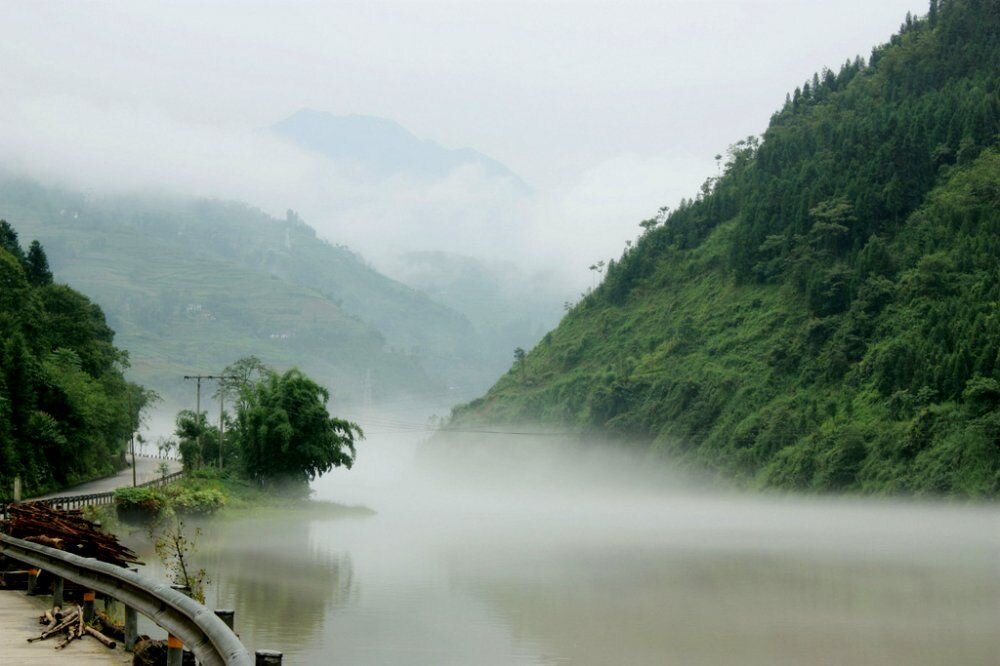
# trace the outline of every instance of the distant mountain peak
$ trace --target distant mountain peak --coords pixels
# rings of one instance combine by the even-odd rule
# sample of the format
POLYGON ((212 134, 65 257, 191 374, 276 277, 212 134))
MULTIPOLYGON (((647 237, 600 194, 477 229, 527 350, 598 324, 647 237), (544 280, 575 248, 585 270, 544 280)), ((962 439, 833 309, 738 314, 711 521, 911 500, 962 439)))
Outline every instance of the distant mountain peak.
POLYGON ((421 139, 392 119, 355 114, 341 116, 311 109, 301 109, 287 118, 272 125, 271 130, 274 134, 303 148, 333 160, 357 165, 381 177, 403 174, 435 178, 445 177, 457 168, 468 165, 479 165, 489 176, 509 179, 525 190, 529 189, 522 179, 503 164, 471 148, 449 149, 429 139, 421 139))

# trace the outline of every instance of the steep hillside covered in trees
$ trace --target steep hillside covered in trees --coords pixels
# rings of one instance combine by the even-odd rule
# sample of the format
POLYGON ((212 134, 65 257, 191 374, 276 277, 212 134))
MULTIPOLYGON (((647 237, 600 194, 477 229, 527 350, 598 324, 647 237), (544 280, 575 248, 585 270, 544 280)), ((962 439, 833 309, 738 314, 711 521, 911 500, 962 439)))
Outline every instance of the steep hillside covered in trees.
POLYGON ((758 485, 800 489, 995 494, 1000 490, 1000 112, 1000 3, 995 0, 934 0, 926 18, 909 17, 891 41, 833 71, 822 71, 792 93, 761 138, 742 140, 731 148, 723 175, 707 180, 698 196, 645 222, 639 240, 608 266, 603 284, 580 301, 556 328, 482 398, 454 410, 453 423, 546 423, 628 442, 690 465, 758 485))
POLYGON ((324 241, 291 210, 281 221, 243 203, 148 196, 93 196, 15 176, 0 174, 0 214, 16 220, 23 232, 43 240, 57 275, 99 302, 132 358, 131 376, 179 404, 188 404, 192 391, 181 378, 193 372, 216 372, 238 357, 255 355, 280 368, 307 367, 342 400, 361 400, 368 391, 376 400, 394 392, 444 394, 449 386, 482 388, 490 379, 476 332, 465 316, 378 272, 350 249, 324 241))
POLYGON ((11 496, 14 476, 21 475, 27 496, 108 474, 124 462, 124 448, 130 429, 130 413, 133 421, 149 395, 138 386, 126 382, 122 373, 128 362, 127 355, 113 345, 114 333, 107 325, 99 307, 68 286, 53 283, 44 249, 35 241, 25 253, 13 228, 6 222, 0 220, 0 500, 11 496))

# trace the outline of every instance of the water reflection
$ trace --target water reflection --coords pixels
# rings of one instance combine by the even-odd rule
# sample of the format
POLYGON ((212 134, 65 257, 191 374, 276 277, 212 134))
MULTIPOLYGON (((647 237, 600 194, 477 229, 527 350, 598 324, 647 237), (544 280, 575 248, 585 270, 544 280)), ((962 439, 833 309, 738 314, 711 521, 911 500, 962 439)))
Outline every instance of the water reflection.
MULTIPOLYGON (((323 529, 324 521, 303 519, 290 512, 277 517, 230 520, 188 521, 184 531, 195 540, 197 547, 192 557, 193 566, 207 570, 209 581, 205 588, 206 604, 213 608, 230 608, 236 611, 236 629, 248 646, 282 649, 291 657, 321 650, 321 639, 330 614, 336 612, 358 596, 350 553, 316 543, 314 531, 323 529), (194 529, 201 531, 195 538, 194 529)), ((145 574, 163 577, 165 573, 146 534, 136 531, 127 537, 146 562, 145 574)), ((139 630, 150 635, 160 636, 163 632, 145 620, 139 630)))
POLYGON ((201 559, 213 578, 205 596, 217 606, 235 609, 241 631, 247 632, 258 645, 305 644, 325 625, 327 614, 346 606, 357 593, 350 553, 318 546, 312 534, 318 524, 289 515, 279 519, 249 520, 203 526, 204 533, 213 536, 200 547, 201 559))
POLYGON ((572 664, 887 664, 988 664, 995 656, 998 643, 994 630, 1000 596, 996 569, 956 575, 940 569, 902 562, 892 565, 822 559, 707 552, 642 552, 611 550, 602 552, 568 553, 541 566, 538 560, 511 563, 509 572, 485 572, 456 563, 456 580, 497 608, 517 635, 572 664))
POLYGON ((640 482, 641 470, 592 458, 575 479, 573 456, 558 456, 547 446, 541 459, 505 447, 498 455, 452 456, 428 470, 413 471, 413 441, 370 440, 357 469, 327 476, 315 485, 318 498, 373 507, 378 513, 370 518, 315 520, 295 516, 206 525, 201 556, 216 581, 208 594, 213 605, 235 607, 239 630, 249 647, 282 649, 291 663, 365 666, 687 664, 988 664, 1000 653, 1000 511, 993 507, 855 499, 832 500, 721 495, 640 482))

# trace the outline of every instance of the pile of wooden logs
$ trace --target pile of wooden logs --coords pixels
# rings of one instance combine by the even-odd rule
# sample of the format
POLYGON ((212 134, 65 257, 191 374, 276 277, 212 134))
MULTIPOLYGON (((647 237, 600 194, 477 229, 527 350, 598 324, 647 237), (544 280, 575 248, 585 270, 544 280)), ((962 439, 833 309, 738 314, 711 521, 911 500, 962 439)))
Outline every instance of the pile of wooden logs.
POLYGON ((84 518, 81 511, 56 509, 41 503, 28 502, 9 506, 9 517, 6 523, 6 532, 14 537, 52 547, 85 557, 90 557, 124 567, 139 562, 136 553, 120 543, 114 535, 101 531, 98 525, 84 518))
POLYGON ((115 641, 104 634, 95 626, 84 621, 84 610, 79 606, 73 606, 64 611, 58 608, 48 611, 38 619, 40 623, 47 626, 39 636, 27 639, 29 643, 44 640, 60 634, 64 639, 54 647, 58 650, 63 649, 73 641, 88 635, 93 637, 110 649, 115 649, 117 645, 115 641))

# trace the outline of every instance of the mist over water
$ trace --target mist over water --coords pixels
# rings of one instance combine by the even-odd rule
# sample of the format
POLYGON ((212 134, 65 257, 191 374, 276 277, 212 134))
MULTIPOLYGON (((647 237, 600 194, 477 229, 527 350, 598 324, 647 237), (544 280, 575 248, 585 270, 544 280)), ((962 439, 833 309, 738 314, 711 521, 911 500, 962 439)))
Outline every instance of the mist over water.
MULTIPOLYGON (((991 3, 900 0, 828 2, 576 2, 422 2, 0 2, 5 99, 0 108, 0 216, 18 229, 27 259, 10 231, 0 241, 0 331, 7 371, 0 374, 0 462, 0 496, 18 473, 39 489, 102 473, 140 405, 126 377, 165 397, 146 424, 138 452, 153 456, 175 436, 177 408, 205 410, 212 426, 237 410, 200 379, 249 354, 281 372, 296 365, 329 393, 289 380, 233 423, 240 447, 262 445, 250 422, 274 423, 285 406, 293 438, 315 436, 319 402, 366 429, 354 470, 337 469, 312 484, 319 510, 263 508, 252 516, 197 521, 195 563, 208 572, 207 606, 236 610, 236 630, 249 649, 280 649, 289 663, 370 666, 527 666, 1000 664, 1000 505, 938 500, 754 494, 690 476, 621 443, 582 445, 559 433, 484 426, 429 439, 427 416, 483 395, 546 398, 546 413, 599 404, 605 384, 643 399, 641 411, 612 396, 607 426, 638 416, 657 429, 695 396, 699 428, 725 465, 725 442, 702 427, 712 419, 724 437, 771 431, 790 466, 820 448, 840 463, 866 459, 856 484, 921 477, 907 487, 995 494, 999 398, 993 267, 997 137, 991 3), (906 461, 890 460, 898 433, 906 461)), ((122 537, 163 577, 148 535, 141 529, 122 537)), ((142 632, 161 637, 165 632, 143 619, 142 632)))
POLYGON ((291 663, 312 664, 887 664, 992 663, 1000 647, 995 630, 1000 616, 1000 513, 994 507, 882 500, 753 496, 704 490, 617 453, 598 448, 582 449, 551 438, 494 435, 463 446, 451 443, 430 453, 420 447, 421 434, 371 426, 354 471, 337 470, 314 483, 316 499, 371 507, 376 516, 320 519, 291 515, 206 523, 199 556, 214 581, 207 593, 209 606, 236 608, 238 630, 248 647, 281 649, 291 663))

